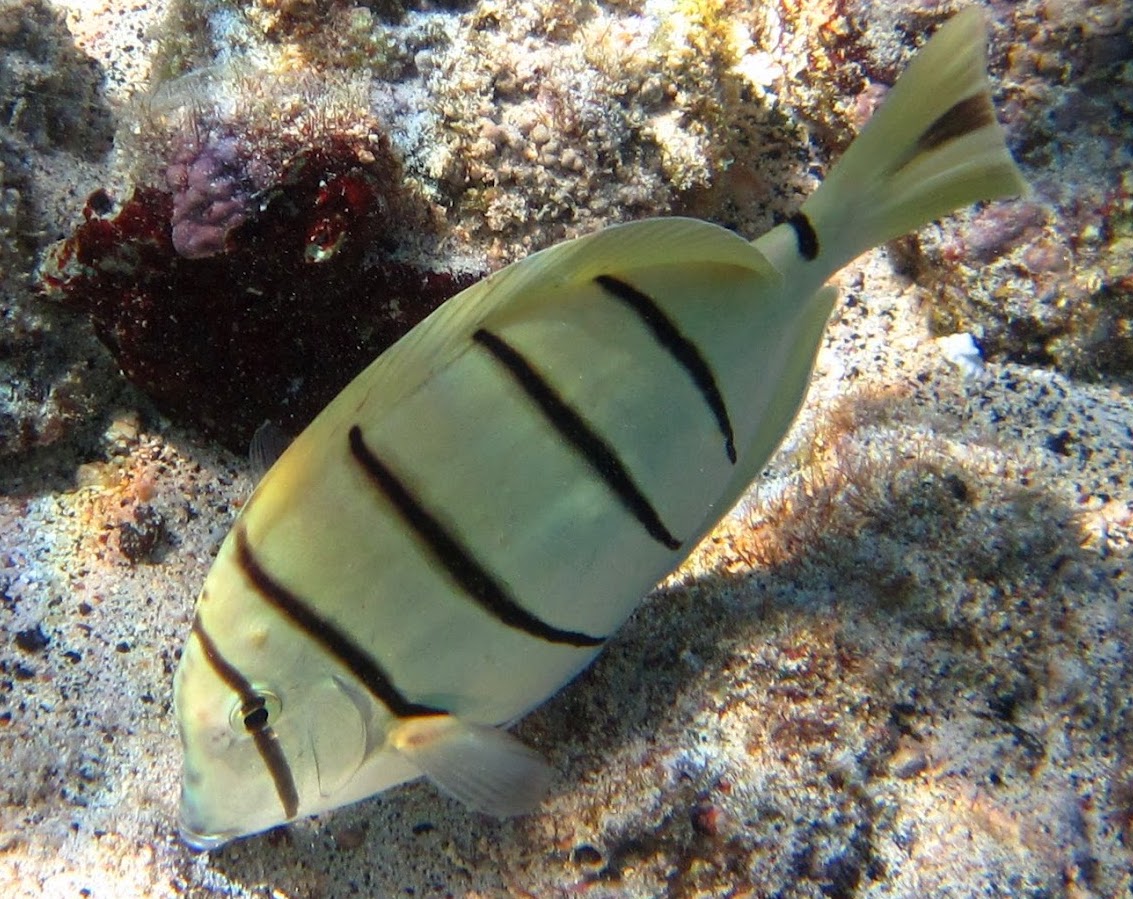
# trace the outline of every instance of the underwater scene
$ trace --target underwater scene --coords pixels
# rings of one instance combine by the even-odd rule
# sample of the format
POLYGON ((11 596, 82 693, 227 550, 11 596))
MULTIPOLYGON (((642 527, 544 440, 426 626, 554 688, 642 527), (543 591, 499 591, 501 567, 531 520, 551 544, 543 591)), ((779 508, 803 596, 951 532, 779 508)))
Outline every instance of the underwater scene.
POLYGON ((1063 0, 0 0, 0 897, 528 898, 1119 897, 1133 895, 1133 3, 1063 0))

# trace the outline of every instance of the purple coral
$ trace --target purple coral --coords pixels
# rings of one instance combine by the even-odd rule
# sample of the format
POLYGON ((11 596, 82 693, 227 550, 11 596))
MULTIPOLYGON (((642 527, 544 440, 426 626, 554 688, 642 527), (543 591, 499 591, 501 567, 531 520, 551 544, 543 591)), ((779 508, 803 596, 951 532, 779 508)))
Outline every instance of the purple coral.
POLYGON ((173 246, 180 256, 192 259, 209 257, 225 252, 227 234, 248 219, 250 198, 255 191, 247 173, 240 143, 230 134, 209 131, 188 137, 174 153, 166 171, 166 181, 173 194, 172 233, 173 246))

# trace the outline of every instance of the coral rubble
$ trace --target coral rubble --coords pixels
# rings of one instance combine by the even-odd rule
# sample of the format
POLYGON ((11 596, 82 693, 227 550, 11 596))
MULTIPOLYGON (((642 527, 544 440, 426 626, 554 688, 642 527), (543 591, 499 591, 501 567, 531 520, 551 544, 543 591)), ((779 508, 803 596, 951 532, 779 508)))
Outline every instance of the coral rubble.
POLYGON ((47 236, 57 231, 51 177, 34 161, 49 157, 63 168, 97 164, 108 152, 113 131, 112 113, 98 91, 103 80, 101 67, 76 47, 59 11, 44 0, 0 0, 0 384, 0 458, 10 462, 16 455, 57 443, 64 434, 82 425, 94 406, 94 395, 104 389, 109 367, 90 361, 96 350, 84 337, 82 328, 36 303, 30 288, 33 259, 47 236))
POLYGON ((280 73, 264 84, 243 64, 196 71, 160 86, 136 106, 137 124, 123 142, 135 152, 128 165, 138 186, 117 211, 105 192, 93 193, 74 235, 53 247, 39 273, 45 294, 87 314, 127 378, 146 392, 167 415, 193 425, 232 448, 246 448, 255 429, 266 419, 296 434, 354 374, 471 278, 463 273, 434 269, 426 248, 438 239, 434 207, 404 186, 403 168, 365 102, 364 84, 342 73, 280 73))
MULTIPOLYGON (((125 376, 143 388, 167 414, 198 426, 232 448, 246 449, 256 428, 266 419, 295 434, 363 367, 470 278, 422 270, 376 253, 399 221, 399 200, 389 194, 391 159, 376 145, 363 163, 349 146, 332 144, 298 153, 285 167, 276 182, 245 202, 247 218, 220 228, 215 219, 190 222, 179 196, 152 188, 140 189, 114 213, 105 194, 95 194, 87 206, 87 220, 50 255, 40 275, 50 295, 89 314, 101 339, 113 350, 125 376)), ((236 203, 223 177, 211 187, 227 193, 223 203, 236 203)), ((183 192, 202 191, 186 177, 183 192)))

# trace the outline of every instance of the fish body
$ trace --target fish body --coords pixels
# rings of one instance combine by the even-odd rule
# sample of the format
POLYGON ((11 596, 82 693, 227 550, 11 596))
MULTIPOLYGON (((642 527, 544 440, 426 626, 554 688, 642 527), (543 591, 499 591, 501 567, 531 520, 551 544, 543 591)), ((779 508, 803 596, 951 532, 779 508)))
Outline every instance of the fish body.
POLYGON ((546 764, 503 728, 549 697, 589 664, 652 586, 677 567, 736 502, 767 463, 798 411, 836 294, 826 279, 861 252, 961 206, 1025 189, 992 113, 985 75, 983 19, 971 9, 947 24, 918 55, 879 111, 823 184, 792 219, 752 243, 702 220, 665 218, 620 225, 541 251, 490 276, 448 302, 362 372, 281 455, 243 508, 205 581, 175 681, 175 702, 184 750, 181 833, 190 846, 205 848, 354 801, 423 775, 475 808, 503 816, 533 808, 550 779, 546 764))

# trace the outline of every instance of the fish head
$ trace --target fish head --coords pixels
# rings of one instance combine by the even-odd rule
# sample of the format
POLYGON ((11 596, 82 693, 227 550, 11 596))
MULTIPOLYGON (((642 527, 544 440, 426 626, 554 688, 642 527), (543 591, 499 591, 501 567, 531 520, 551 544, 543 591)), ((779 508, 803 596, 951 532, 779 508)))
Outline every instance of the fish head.
POLYGON ((263 602, 243 602, 238 585, 225 592, 209 578, 174 679, 174 706, 184 754, 179 821, 182 840, 195 849, 214 849, 227 842, 354 801, 420 774, 386 746, 391 716, 344 672, 337 669, 300 633, 277 616, 262 614, 263 602))

